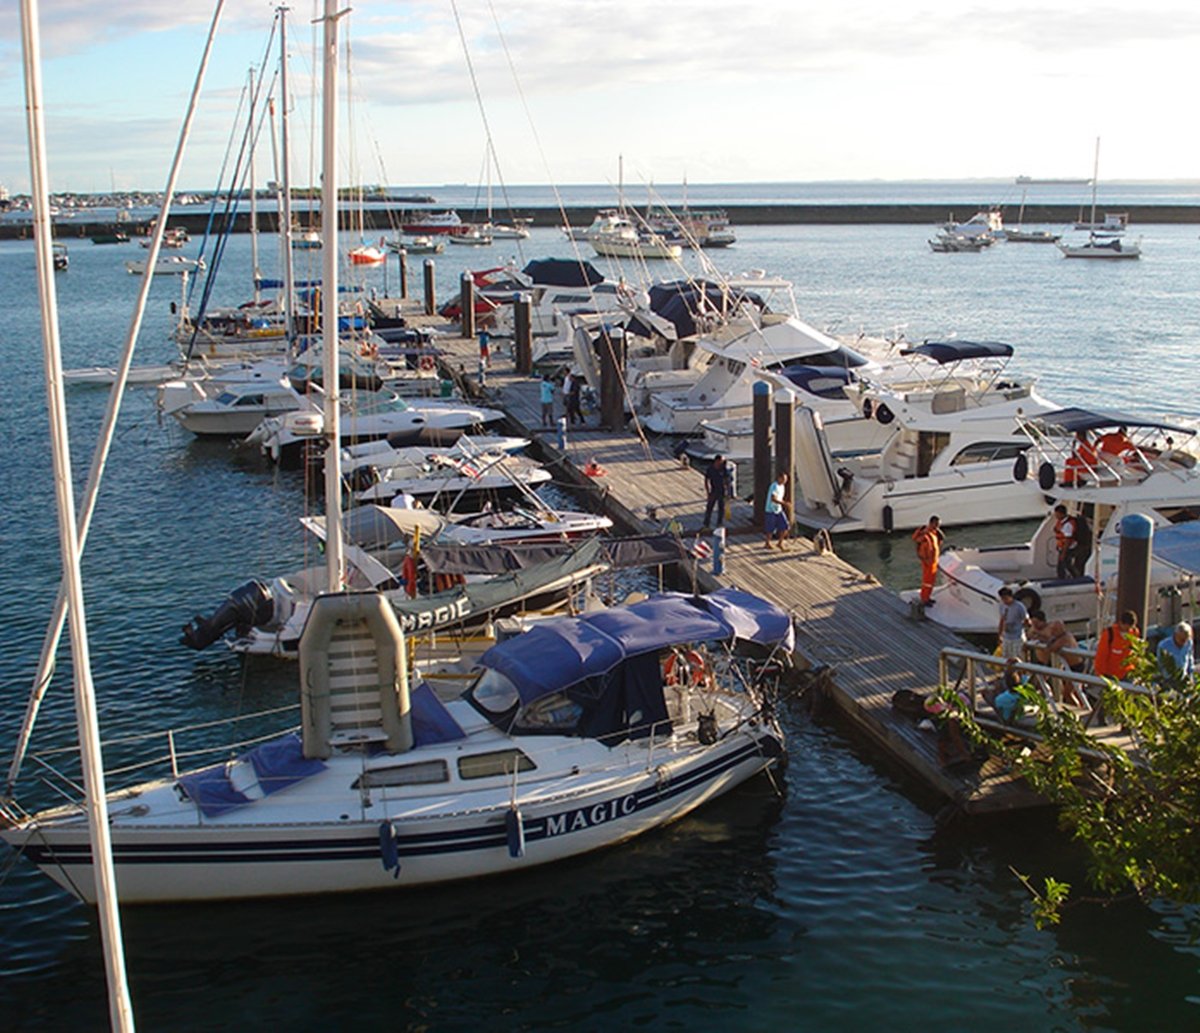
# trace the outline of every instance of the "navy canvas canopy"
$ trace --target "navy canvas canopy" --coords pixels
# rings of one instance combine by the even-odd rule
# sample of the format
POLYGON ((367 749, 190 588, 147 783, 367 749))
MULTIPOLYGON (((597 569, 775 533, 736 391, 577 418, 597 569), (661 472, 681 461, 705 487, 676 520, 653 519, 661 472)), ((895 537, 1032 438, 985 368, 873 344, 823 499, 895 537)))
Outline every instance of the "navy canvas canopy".
POLYGON ((506 676, 516 688, 523 704, 610 672, 624 660, 681 644, 745 637, 764 642, 774 635, 774 642, 791 635, 789 615, 765 601, 746 593, 724 590, 704 598, 664 593, 628 607, 616 608, 578 618, 548 621, 487 650, 479 663, 506 676))
POLYGON ((1153 429, 1184 434, 1192 434, 1192 428, 1169 424, 1129 414, 1111 411, 1087 410, 1076 407, 1071 407, 1040 414, 1036 420, 1044 426, 1060 428, 1066 432, 1089 431, 1123 426, 1153 429))
POLYGON ((731 289, 716 283, 702 280, 694 281, 679 280, 651 286, 649 290, 650 309, 673 324, 679 337, 693 336, 697 331, 696 316, 703 310, 729 313, 747 300, 761 309, 766 306, 761 297, 751 292, 731 289))
POLYGON ((522 270, 535 284, 552 286, 573 287, 593 286, 602 282, 605 276, 587 261, 570 259, 545 258, 531 260, 522 270))
POLYGON ((901 350, 900 354, 924 356, 940 364, 945 364, 969 359, 992 358, 1010 358, 1014 351, 1012 346, 997 342, 982 342, 960 341, 936 342, 926 341, 919 345, 901 350))

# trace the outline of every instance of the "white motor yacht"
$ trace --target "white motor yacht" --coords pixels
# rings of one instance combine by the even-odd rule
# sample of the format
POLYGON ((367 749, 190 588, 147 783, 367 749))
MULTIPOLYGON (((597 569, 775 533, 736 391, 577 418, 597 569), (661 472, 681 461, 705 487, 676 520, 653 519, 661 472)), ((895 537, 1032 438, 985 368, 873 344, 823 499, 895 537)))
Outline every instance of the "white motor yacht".
MULTIPOLYGON (((1059 408, 1038 394, 1032 381, 997 374, 973 384, 955 379, 909 386, 861 386, 857 391, 864 416, 894 429, 878 453, 835 459, 819 417, 805 407, 797 407, 794 512, 796 521, 836 533, 855 531, 882 532, 916 528, 938 513, 948 525, 1041 517, 1044 511, 1043 494, 1035 480, 1013 481, 1013 465, 1032 445, 1017 421, 1059 408)), ((906 351, 944 362, 986 358, 1008 361, 1012 346, 990 342, 928 342, 906 351)))
MULTIPOLYGON (((934 590, 929 619, 966 634, 994 632, 996 625, 996 594, 1003 585, 1012 586, 1027 608, 1044 610, 1046 618, 1093 631, 1099 614, 1111 612, 1116 588, 1121 520, 1132 512, 1149 517, 1158 528, 1200 518, 1200 469, 1197 465, 1197 436, 1194 428, 1118 413, 1066 408, 1019 422, 1032 444, 1017 472, 1036 477, 1043 492, 1046 517, 1028 540, 1010 545, 951 549, 941 554, 941 582, 934 590), (1082 575, 1058 578, 1054 506, 1063 503, 1072 516, 1083 514, 1091 530, 1092 542, 1082 575), (1088 475, 1071 484, 1061 483, 1074 433, 1096 434, 1125 427, 1131 447, 1119 457, 1099 454, 1088 475)), ((1195 577, 1152 551, 1150 578, 1152 611, 1169 611, 1167 600, 1173 596, 1187 612, 1199 586, 1195 577)), ((917 593, 901 593, 908 599, 917 593)))

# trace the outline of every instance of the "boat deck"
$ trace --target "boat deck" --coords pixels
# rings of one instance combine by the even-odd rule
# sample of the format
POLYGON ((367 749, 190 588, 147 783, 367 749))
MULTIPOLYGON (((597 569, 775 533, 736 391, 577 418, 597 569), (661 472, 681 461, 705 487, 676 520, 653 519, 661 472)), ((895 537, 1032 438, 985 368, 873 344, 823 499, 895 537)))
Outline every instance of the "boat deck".
MULTIPOLYGON (((877 581, 802 536, 793 538, 786 550, 766 549, 761 533, 753 530, 751 505, 736 499, 731 505, 724 573, 713 577, 709 560, 692 572, 702 589, 726 585, 754 591, 791 612, 796 619, 798 649, 813 667, 827 669, 828 676, 817 679, 830 703, 859 731, 917 780, 966 813, 980 814, 1046 805, 995 757, 965 774, 944 770, 939 762, 936 733, 891 708, 891 697, 900 688, 928 694, 938 688, 939 654, 944 647, 969 648, 963 640, 932 622, 914 617, 910 607, 877 581)), ((452 336, 453 329, 438 340, 446 367, 472 391, 511 415, 513 433, 534 439, 556 480, 595 494, 607 512, 627 533, 648 533, 670 528, 689 541, 701 526, 705 500, 702 474, 671 454, 672 440, 596 428, 594 414, 585 428, 568 428, 565 450, 558 447, 558 429, 541 424, 538 377, 516 376, 505 343, 492 340, 491 367, 481 388, 478 376, 479 359, 477 342, 452 336), (602 474, 591 477, 583 473, 589 463, 599 464, 602 474)), ((561 398, 557 399, 554 415, 561 415, 561 398)))

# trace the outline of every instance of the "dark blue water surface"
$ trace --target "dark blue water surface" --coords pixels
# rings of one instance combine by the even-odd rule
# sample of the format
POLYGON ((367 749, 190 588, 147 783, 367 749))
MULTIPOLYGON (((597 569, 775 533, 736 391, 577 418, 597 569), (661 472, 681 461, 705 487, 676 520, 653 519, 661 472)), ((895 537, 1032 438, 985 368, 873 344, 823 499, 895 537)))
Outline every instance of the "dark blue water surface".
MULTIPOLYGON (((1010 869, 1082 881, 1080 859, 1048 821, 1025 818, 936 832, 933 802, 830 725, 796 708, 784 713, 792 760, 776 785, 761 778, 665 831, 549 871, 419 893, 126 911, 126 950, 135 1008, 143 1029, 332 1028, 499 1029, 1182 1030, 1200 1027, 1200 987, 1190 911, 1131 903, 1073 908, 1054 932, 1034 931, 1025 892, 1010 869)), ((1200 414, 1195 354, 1200 337, 1200 244, 1192 227, 1145 226, 1140 263, 1065 262, 1053 248, 1001 244, 982 254, 934 255, 922 227, 757 227, 741 229, 736 248, 710 256, 725 273, 760 268, 791 278, 805 319, 846 332, 903 329, 910 340, 949 335, 1011 342, 1021 371, 1040 374, 1045 393, 1068 404, 1120 405, 1192 418, 1200 414)), ((197 655, 177 644, 179 626, 239 582, 311 562, 295 518, 314 508, 300 478, 223 443, 200 443, 157 416, 151 391, 131 390, 84 562, 93 664, 104 738, 248 712, 293 701, 292 672, 269 664, 243 665, 220 649, 197 655)), ((32 251, 27 242, 0 243, 0 403, 6 437, 0 456, 0 629, 0 750, 6 758, 15 738, 54 594, 58 564, 32 251)), ((21 860, 0 883, 0 1029, 97 1029, 107 1021, 95 918, 21 860)), ((71 269, 57 278, 66 364, 114 362, 123 342, 137 284, 122 265, 140 249, 71 244, 71 269)), ((899 588, 913 583, 912 551, 885 539, 839 543, 839 552, 899 588)), ((102 389, 74 389, 69 396, 74 462, 81 485, 107 396, 102 389)), ((72 740, 69 663, 64 657, 34 738, 38 748, 72 740)), ((165 361, 176 280, 159 278, 140 347, 140 362, 165 361)), ((249 241, 231 243, 217 300, 244 301, 249 241)), ((439 280, 448 294, 463 268, 514 253, 439 255, 439 280)), ((539 229, 517 259, 571 253, 558 233, 539 229)), ((1013 528, 956 529, 946 516, 953 542, 1012 537, 1013 528)))

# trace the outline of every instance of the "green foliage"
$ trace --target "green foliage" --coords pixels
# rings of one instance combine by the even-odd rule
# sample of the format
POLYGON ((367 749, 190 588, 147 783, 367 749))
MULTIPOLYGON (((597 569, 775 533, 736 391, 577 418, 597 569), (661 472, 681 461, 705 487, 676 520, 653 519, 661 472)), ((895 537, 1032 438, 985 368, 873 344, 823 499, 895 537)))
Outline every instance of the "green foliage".
MULTIPOLYGON (((1162 898, 1181 903, 1200 903, 1200 682, 1182 685, 1177 678, 1165 678, 1144 643, 1135 647, 1136 663, 1133 680, 1149 691, 1135 694, 1118 689, 1112 682, 1103 693, 1104 722, 1128 733, 1124 748, 1093 738, 1075 713, 1055 710, 1035 688, 1019 687, 1042 741, 1030 750, 1028 741, 988 737, 954 692, 944 691, 943 698, 954 707, 966 733, 1001 756, 1041 794, 1058 806, 1061 826, 1085 848, 1090 884, 1106 895, 1133 892, 1144 898, 1162 898)), ((1039 894, 1025 876, 1019 876, 1034 897, 1034 916, 1039 928, 1056 923, 1071 887, 1049 878, 1039 894)))

